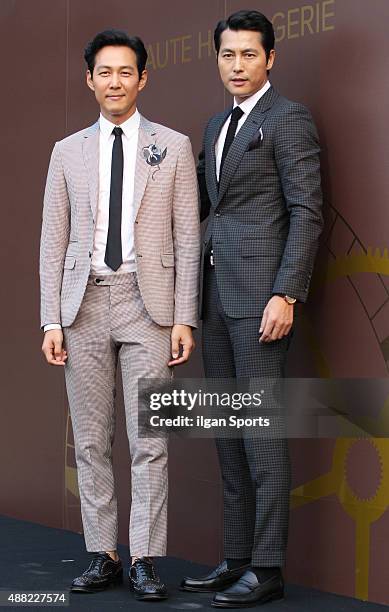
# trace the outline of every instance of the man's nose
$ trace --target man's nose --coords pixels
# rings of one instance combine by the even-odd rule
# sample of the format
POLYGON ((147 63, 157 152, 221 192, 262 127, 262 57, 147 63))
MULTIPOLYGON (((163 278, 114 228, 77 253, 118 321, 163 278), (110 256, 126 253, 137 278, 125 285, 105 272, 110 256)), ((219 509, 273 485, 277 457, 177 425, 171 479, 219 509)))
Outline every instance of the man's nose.
POLYGON ((111 78, 110 87, 115 88, 115 89, 120 87, 121 86, 120 79, 118 74, 112 73, 111 78))
POLYGON ((242 70, 242 62, 240 57, 238 56, 236 56, 234 61, 233 70, 235 72, 241 72, 242 70))

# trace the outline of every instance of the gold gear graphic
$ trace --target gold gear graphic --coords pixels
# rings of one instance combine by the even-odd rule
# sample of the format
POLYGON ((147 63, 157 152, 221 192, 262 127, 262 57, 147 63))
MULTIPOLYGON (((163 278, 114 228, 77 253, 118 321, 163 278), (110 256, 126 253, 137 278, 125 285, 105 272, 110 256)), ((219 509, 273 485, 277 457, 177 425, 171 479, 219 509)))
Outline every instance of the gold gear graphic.
MULTIPOLYGON (((369 443, 373 445, 378 454, 381 467, 381 479, 375 495, 363 501, 355 494, 347 481, 346 465, 349 454, 358 438, 337 438, 334 452, 332 468, 330 472, 294 489, 291 494, 291 508, 295 509, 324 497, 336 494, 347 514, 355 521, 356 530, 355 577, 355 596, 364 600, 368 600, 370 541, 370 525, 381 517, 389 506, 389 443, 382 435, 389 437, 389 399, 388 397, 378 419, 366 418, 354 419, 354 426, 360 429, 360 433, 381 436, 379 439, 370 438, 369 443)), ((363 299, 352 282, 351 276, 361 273, 376 274, 378 278, 389 275, 389 260, 388 247, 381 252, 379 248, 364 247, 351 227, 339 212, 327 202, 328 207, 336 215, 329 234, 331 235, 336 223, 342 224, 343 228, 348 229, 353 239, 352 245, 347 253, 337 256, 327 247, 333 258, 325 267, 319 268, 312 279, 311 292, 342 277, 348 278, 362 303, 363 299), (358 244, 360 248, 351 252, 351 247, 358 244)), ((306 341, 314 357, 319 376, 323 378, 332 378, 331 368, 317 338, 314 326, 305 312, 301 318, 302 328, 306 341)), ((384 342, 379 346, 386 357, 387 348, 384 342)), ((370 323, 374 329, 373 320, 369 317, 370 323)), ((340 409, 339 420, 343 419, 340 409)))
POLYGON ((383 466, 381 457, 377 446, 375 440, 366 440, 364 437, 358 440, 354 440, 354 443, 348 448, 345 459, 344 466, 344 480, 348 482, 351 490, 353 494, 354 498, 357 503, 366 503, 370 502, 372 503, 375 499, 381 483, 383 475, 383 466), (378 483, 375 488, 375 491, 371 495, 365 496, 360 495, 357 491, 355 491, 349 479, 349 464, 352 459, 352 453, 355 447, 359 448, 358 447, 358 443, 368 444, 373 447, 376 453, 378 459, 379 467, 379 479, 378 483))
POLYGON ((313 279, 311 290, 312 292, 318 289, 321 285, 332 282, 340 277, 351 276, 360 273, 372 273, 389 276, 389 255, 386 247, 381 255, 380 249, 369 247, 366 252, 362 251, 336 257, 333 261, 329 262, 324 270, 319 270, 313 279))
POLYGON ((381 478, 374 496, 366 500, 360 500, 351 487, 347 479, 346 467, 348 455, 353 445, 357 443, 359 439, 339 438, 336 442, 331 471, 294 489, 291 494, 291 509, 296 509, 330 495, 336 495, 347 514, 355 521, 356 529, 355 587, 355 593, 356 597, 364 600, 368 599, 369 556, 370 546, 370 526, 382 516, 389 505, 389 445, 386 439, 370 439, 369 442, 377 452, 381 466, 381 478))

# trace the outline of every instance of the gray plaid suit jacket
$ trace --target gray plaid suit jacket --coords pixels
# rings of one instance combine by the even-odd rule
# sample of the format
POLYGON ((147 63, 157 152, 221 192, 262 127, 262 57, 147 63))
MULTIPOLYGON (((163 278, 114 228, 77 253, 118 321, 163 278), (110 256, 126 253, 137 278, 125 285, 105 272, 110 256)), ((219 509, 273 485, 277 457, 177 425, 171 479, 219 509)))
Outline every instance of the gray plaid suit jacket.
POLYGON ((198 175, 201 198, 201 219, 209 218, 203 244, 201 264, 201 291, 203 283, 204 256, 212 239, 218 289, 223 307, 227 315, 235 318, 260 317, 272 294, 287 294, 302 302, 307 298, 314 260, 323 223, 321 209, 322 202, 318 136, 310 113, 303 105, 288 100, 280 95, 271 87, 258 102, 237 134, 226 157, 219 187, 216 178, 215 144, 221 129, 231 109, 211 118, 205 131, 203 149, 199 156, 198 175))
MULTIPOLYGON (((178 323, 196 327, 198 308, 198 275, 200 252, 198 197, 196 170, 189 138, 164 126, 153 123, 141 116, 135 176, 134 202, 135 212, 134 237, 139 287, 146 309, 153 320, 162 327, 178 323), (153 142, 163 150, 167 146, 167 154, 158 171, 145 162, 142 150, 153 142)), ((56 143, 53 150, 49 167, 44 198, 40 256, 41 302, 41 326, 51 323, 61 323, 63 327, 70 326, 75 318, 83 298, 90 270, 98 198, 99 128, 97 123, 56 143)))

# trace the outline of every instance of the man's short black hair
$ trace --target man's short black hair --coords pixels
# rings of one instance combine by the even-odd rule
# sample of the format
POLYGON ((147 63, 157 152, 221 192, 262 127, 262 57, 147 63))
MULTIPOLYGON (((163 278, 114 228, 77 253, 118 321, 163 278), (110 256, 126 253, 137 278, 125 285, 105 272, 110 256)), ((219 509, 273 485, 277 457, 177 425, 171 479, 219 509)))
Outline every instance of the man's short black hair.
POLYGON ((214 42, 217 55, 220 49, 222 32, 228 29, 235 31, 242 30, 258 31, 262 36, 262 45, 265 51, 267 60, 269 59, 270 51, 274 48, 275 42, 275 38, 273 26, 266 16, 259 12, 254 10, 241 10, 229 16, 227 20, 222 20, 218 22, 214 32, 214 42))
POLYGON ((135 52, 137 60, 137 67, 140 78, 145 68, 148 55, 143 42, 139 37, 135 36, 130 37, 126 32, 114 29, 109 29, 98 33, 87 45, 84 52, 84 58, 88 66, 89 70, 92 76, 95 65, 95 57, 98 51, 107 46, 126 46, 135 52))

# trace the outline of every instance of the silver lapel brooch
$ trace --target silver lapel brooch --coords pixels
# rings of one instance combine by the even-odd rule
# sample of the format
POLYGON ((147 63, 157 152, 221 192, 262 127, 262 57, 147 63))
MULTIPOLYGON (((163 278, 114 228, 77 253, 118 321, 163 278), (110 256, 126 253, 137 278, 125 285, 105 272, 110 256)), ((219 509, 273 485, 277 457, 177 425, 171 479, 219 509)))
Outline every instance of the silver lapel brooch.
POLYGON ((166 157, 167 151, 167 147, 162 151, 155 143, 147 146, 143 148, 143 155, 147 163, 152 167, 156 167, 156 168, 152 175, 152 179, 155 180, 154 176, 156 172, 160 170, 160 165, 166 157))

